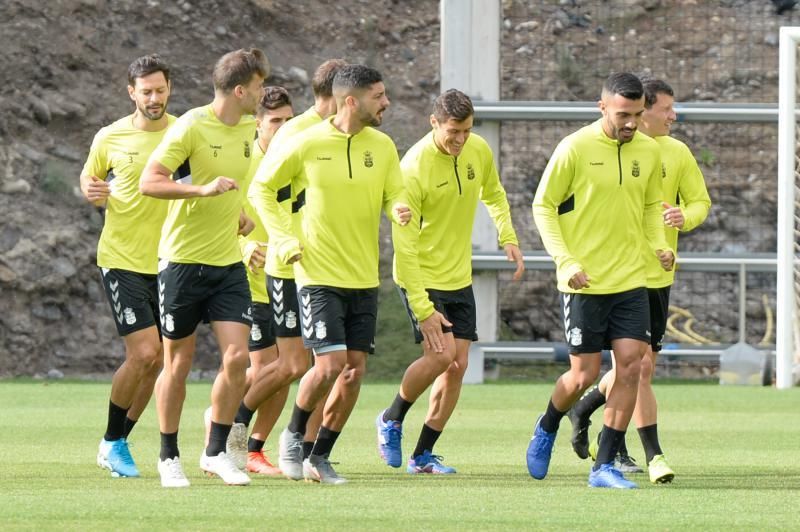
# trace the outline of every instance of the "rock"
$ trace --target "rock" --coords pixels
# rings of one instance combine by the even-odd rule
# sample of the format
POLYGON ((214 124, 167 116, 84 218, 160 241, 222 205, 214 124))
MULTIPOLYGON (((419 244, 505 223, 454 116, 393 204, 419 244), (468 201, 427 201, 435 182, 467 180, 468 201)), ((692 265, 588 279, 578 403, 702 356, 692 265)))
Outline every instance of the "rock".
POLYGON ((64 373, 61 371, 57 369, 53 368, 48 371, 46 377, 50 380, 60 380, 64 378, 64 373))
POLYGON ((307 85, 309 82, 309 76, 306 70, 302 68, 295 66, 289 67, 288 74, 289 78, 303 85, 307 85))
POLYGON ((514 31, 531 31, 537 29, 539 26, 539 22, 534 20, 523 22, 514 27, 514 31))
POLYGON ((61 310, 57 306, 51 305, 47 305, 35 304, 31 309, 31 313, 36 317, 52 322, 58 322, 62 317, 61 310))
POLYGON ((226 36, 228 32, 226 28, 223 26, 219 25, 214 28, 214 32, 216 36, 222 37, 226 36))
POLYGON ((52 263, 53 269, 58 273, 64 277, 67 278, 74 276, 77 272, 77 270, 73 263, 68 259, 64 257, 57 257, 52 263))
POLYGON ((28 97, 34 118, 41 124, 44 125, 48 125, 52 118, 52 114, 48 105, 44 100, 34 95, 29 95, 28 97))
POLYGON ((17 279, 17 274, 10 268, 0 263, 0 282, 5 283, 10 283, 17 279))
POLYGON ((773 47, 779 47, 779 37, 777 33, 770 32, 765 35, 763 42, 767 45, 773 47))
POLYGON ((38 164, 44 162, 48 156, 46 154, 38 150, 37 150, 26 144, 20 144, 15 147, 21 156, 28 160, 38 164))
POLYGON ((82 158, 82 155, 69 146, 64 144, 59 144, 53 149, 52 154, 63 159, 74 162, 81 162, 82 158))
POLYGON ((31 192, 32 188, 29 182, 23 179, 18 179, 13 181, 4 183, 2 189, 3 193, 14 194, 28 194, 31 192))

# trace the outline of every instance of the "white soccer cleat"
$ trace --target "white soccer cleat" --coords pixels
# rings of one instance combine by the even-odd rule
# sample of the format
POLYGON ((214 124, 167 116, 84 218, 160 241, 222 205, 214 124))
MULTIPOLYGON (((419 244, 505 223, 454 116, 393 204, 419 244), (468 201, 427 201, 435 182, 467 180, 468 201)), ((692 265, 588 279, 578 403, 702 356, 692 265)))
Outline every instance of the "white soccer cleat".
POLYGON ((292 480, 300 480, 304 478, 303 469, 303 433, 291 433, 287 428, 282 431, 279 438, 279 457, 278 464, 280 469, 285 476, 292 480))
POLYGON ((179 457, 175 458, 169 458, 163 461, 159 459, 157 466, 161 481, 162 487, 169 488, 183 488, 191 486, 183 471, 179 457))
POLYGON ((221 452, 216 456, 208 456, 203 452, 200 458, 200 468, 210 476, 217 475, 228 485, 234 485, 241 486, 250 484, 251 480, 248 475, 235 466, 232 460, 225 452, 221 452))
POLYGON ((248 431, 247 426, 242 423, 233 423, 232 427, 226 442, 226 453, 239 470, 244 470, 247 464, 247 458, 248 454, 247 443, 248 431))
POLYGON ((303 471, 304 477, 307 482, 317 482, 325 484, 339 485, 348 482, 345 478, 338 475, 332 466, 330 461, 327 455, 320 456, 312 455, 303 461, 303 471))

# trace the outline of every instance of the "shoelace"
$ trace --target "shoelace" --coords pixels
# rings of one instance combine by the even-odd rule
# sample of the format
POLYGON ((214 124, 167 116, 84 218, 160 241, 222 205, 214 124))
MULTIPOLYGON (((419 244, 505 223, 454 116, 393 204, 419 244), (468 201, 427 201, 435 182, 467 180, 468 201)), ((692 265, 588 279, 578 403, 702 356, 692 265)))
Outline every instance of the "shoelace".
POLYGON ((302 461, 302 456, 303 444, 302 440, 298 441, 291 441, 287 446, 287 457, 292 461, 302 461))
POLYGON ((122 440, 118 440, 114 445, 117 455, 122 463, 126 465, 135 465, 131 455, 129 451, 128 445, 122 440))
POLYGON ((444 465, 440 462, 445 458, 441 455, 430 455, 430 462, 440 466, 444 465))
POLYGON ((185 478, 185 474, 183 473, 180 461, 176 459, 170 459, 172 460, 167 460, 166 464, 168 473, 171 478, 185 478))
POLYGON ((235 474, 242 473, 235 465, 231 459, 226 454, 220 453, 217 458, 219 463, 222 467, 222 469, 226 470, 225 473, 230 473, 235 474))
POLYGON ((391 425, 385 429, 388 434, 388 445, 394 445, 399 444, 402 438, 402 432, 396 423, 391 423, 391 425))

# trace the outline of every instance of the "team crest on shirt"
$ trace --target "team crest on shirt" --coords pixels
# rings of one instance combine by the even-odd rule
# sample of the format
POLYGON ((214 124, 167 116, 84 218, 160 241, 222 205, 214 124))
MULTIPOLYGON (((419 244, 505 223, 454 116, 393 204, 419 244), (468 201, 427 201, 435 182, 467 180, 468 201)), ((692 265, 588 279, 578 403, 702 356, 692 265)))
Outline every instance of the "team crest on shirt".
POLYGON ((318 339, 323 339, 327 336, 327 332, 326 323, 320 320, 314 324, 315 328, 315 334, 318 339))
POLYGON ((363 155, 364 155, 364 160, 363 158, 364 165, 365 167, 369 168, 373 167, 373 162, 372 153, 369 151, 365 151, 363 155))
POLYGON ((259 325, 254 323, 251 329, 250 334, 252 341, 257 342, 261 340, 262 338, 262 333, 259 325))
POLYGON ((667 177, 666 167, 664 163, 662 161, 662 179, 667 177))
POLYGON ((167 313, 164 317, 164 321, 163 325, 165 329, 169 332, 173 332, 175 327, 174 326, 174 319, 172 315, 167 313))
POLYGON ((640 168, 639 163, 637 160, 633 160, 632 163, 632 169, 631 173, 633 177, 639 177, 640 175, 640 168))
POLYGON ((123 311, 123 313, 126 324, 133 325, 137 322, 137 318, 132 308, 126 307, 123 311))
POLYGON ((245 158, 249 158, 251 154, 250 144, 249 141, 245 140, 244 143, 244 156, 245 158))
POLYGON ((297 315, 294 311, 290 310, 286 313, 285 319, 286 317, 286 326, 288 329, 292 329, 296 328, 297 324, 297 315))
POLYGON ((467 165, 467 174, 468 180, 474 180, 475 176, 475 173, 473 165, 469 162, 467 165))
POLYGON ((580 328, 574 326, 569 332, 569 344, 576 347, 582 345, 582 332, 580 328))

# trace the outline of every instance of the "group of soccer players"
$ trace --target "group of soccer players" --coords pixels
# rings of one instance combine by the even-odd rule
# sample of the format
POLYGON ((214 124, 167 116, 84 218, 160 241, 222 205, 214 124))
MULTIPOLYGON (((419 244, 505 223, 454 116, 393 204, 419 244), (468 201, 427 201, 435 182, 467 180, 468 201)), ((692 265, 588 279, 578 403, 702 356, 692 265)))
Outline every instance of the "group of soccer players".
MULTIPOLYGON (((487 206, 509 261, 516 263, 515 281, 525 270, 505 193, 488 143, 472 132, 473 108, 469 97, 454 88, 435 98, 430 131, 400 159, 393 140, 377 130, 390 103, 381 74, 372 68, 335 59, 322 63, 313 76, 314 105, 296 118, 286 89, 263 86, 271 67, 258 48, 226 53, 213 67, 214 101, 176 118, 166 113, 171 87, 168 65, 157 54, 137 58, 128 69, 128 89, 135 111, 98 131, 81 175, 81 188, 88 201, 105 208, 105 223, 98 245, 97 264, 127 356, 112 380, 106 431, 98 448, 97 464, 119 477, 140 476, 127 444, 129 435, 155 390, 161 445, 157 467, 163 487, 189 487, 180 457, 178 431, 199 322, 209 323, 220 347, 221 363, 206 413, 206 441, 199 468, 233 486, 250 484, 249 473, 334 484, 347 482, 331 465, 330 454, 355 405, 374 341, 377 308, 380 211, 392 222, 395 280, 423 352, 407 369, 394 400, 375 419, 379 453, 388 466, 402 466, 403 421, 412 404, 431 386, 428 412, 406 469, 411 474, 454 474, 433 448, 458 402, 470 344, 477 339, 475 301, 471 286, 471 233, 479 200, 487 206), (264 453, 264 445, 286 402, 290 383, 301 379, 288 425, 280 432, 277 468, 264 453)), ((710 206, 700 172, 690 172, 685 146, 667 136, 673 117, 671 89, 664 83, 652 98, 633 75, 607 81, 600 106, 604 118, 563 141, 551 160, 534 201, 534 216, 546 247, 556 261, 572 365, 559 381, 545 415, 538 421, 528 454, 528 469, 536 479, 545 476, 559 421, 598 375, 600 349, 614 347, 615 369, 568 414, 574 425, 573 444, 580 457, 587 457, 589 415, 607 399, 606 416, 590 486, 625 487, 614 461, 633 411, 651 467, 666 466, 655 432, 655 400, 649 382, 664 327, 671 273, 651 277, 653 262, 669 272, 673 263, 678 229, 687 230, 702 222, 710 206), (662 112, 661 126, 645 133, 670 140, 655 141, 635 129, 652 108, 662 112), (682 205, 661 207, 665 198, 677 198, 682 205)))

